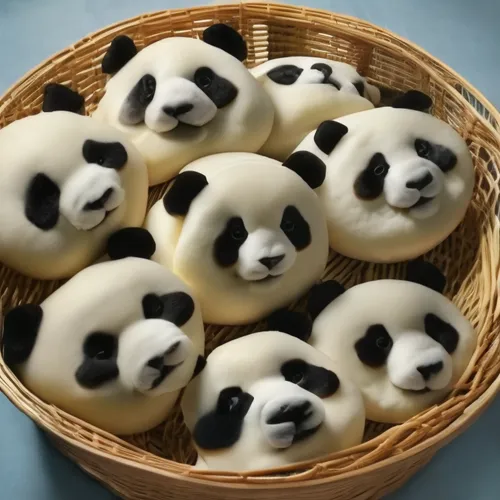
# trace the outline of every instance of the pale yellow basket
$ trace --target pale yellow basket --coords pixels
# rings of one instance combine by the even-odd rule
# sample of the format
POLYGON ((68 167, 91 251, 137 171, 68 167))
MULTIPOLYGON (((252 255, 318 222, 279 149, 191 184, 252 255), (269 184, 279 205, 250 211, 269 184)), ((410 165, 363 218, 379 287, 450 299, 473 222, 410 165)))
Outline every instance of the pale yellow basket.
MULTIPOLYGON (((195 454, 178 410, 166 423, 153 431, 124 440, 105 433, 40 400, 24 388, 0 358, 0 387, 12 402, 46 431, 61 451, 121 496, 137 500, 192 499, 267 499, 356 500, 377 498, 396 488, 430 460, 437 450, 467 428, 486 408, 500 387, 500 304, 498 290, 499 277, 500 135, 500 115, 480 93, 449 68, 416 46, 387 31, 360 20, 323 11, 259 2, 167 11, 148 14, 115 24, 91 35, 42 63, 12 87, 0 100, 0 127, 40 110, 43 85, 50 81, 69 84, 85 96, 87 113, 93 110, 103 93, 105 77, 100 70, 100 62, 111 40, 120 33, 130 35, 140 48, 163 38, 177 35, 197 37, 203 29, 215 22, 225 22, 239 30, 249 42, 247 65, 253 66, 268 59, 290 55, 314 55, 351 63, 373 84, 398 90, 421 89, 434 99, 433 114, 451 124, 469 144, 476 170, 476 189, 465 220, 449 238, 425 257, 444 270, 448 277, 446 293, 471 321, 477 331, 479 342, 470 367, 447 400, 401 425, 390 428, 369 423, 364 444, 313 462, 298 464, 283 469, 242 474, 192 470, 195 454)), ((0 296, 4 310, 29 301, 40 302, 61 283, 30 280, 4 267, 0 267, 0 296)), ((373 265, 351 260, 332 253, 324 277, 334 277, 348 286, 371 279, 401 276, 405 265, 373 265)), ((255 330, 256 325, 240 328, 207 326, 207 354, 220 343, 255 330)), ((151 190, 150 204, 157 200, 165 186, 151 190)))

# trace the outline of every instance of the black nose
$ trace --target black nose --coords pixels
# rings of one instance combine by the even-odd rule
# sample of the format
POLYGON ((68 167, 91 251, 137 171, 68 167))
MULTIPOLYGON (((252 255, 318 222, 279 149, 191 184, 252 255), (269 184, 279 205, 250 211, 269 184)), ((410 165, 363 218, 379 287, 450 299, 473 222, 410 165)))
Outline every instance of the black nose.
POLYGON ((307 401, 302 401, 304 402, 290 404, 286 404, 280 407, 278 411, 268 419, 266 423, 270 425, 274 425, 286 422, 294 422, 297 426, 311 416, 311 403, 307 401))
POLYGON ((174 353, 179 347, 181 341, 177 341, 168 349, 165 352, 163 356, 158 356, 154 358, 152 358, 148 361, 147 365, 158 370, 162 369, 164 365, 164 356, 167 355, 174 353))
POLYGON ((168 355, 173 353, 178 349, 180 345, 180 341, 178 341, 173 344, 172 345, 165 353, 165 355, 168 355))
POLYGON ((416 189, 421 190, 431 183, 433 181, 433 177, 431 173, 427 172, 423 177, 419 179, 414 181, 410 181, 406 183, 406 187, 412 189, 416 189))
POLYGON ((263 264, 265 266, 270 270, 273 268, 282 261, 285 256, 284 254, 273 257, 266 257, 259 260, 259 262, 263 264))
POLYGON ((105 204, 109 199, 112 195, 114 191, 113 188, 108 188, 103 194, 100 198, 92 202, 88 202, 84 207, 85 212, 86 211, 99 210, 103 209, 105 204))
POLYGON ((417 369, 422 375, 425 381, 430 380, 431 376, 436 374, 440 372, 443 368, 443 362, 440 361, 429 365, 418 366, 417 369))
POLYGON ((174 118, 178 116, 188 112, 192 110, 194 106, 191 104, 187 103, 176 107, 172 107, 168 106, 162 108, 164 113, 174 118))

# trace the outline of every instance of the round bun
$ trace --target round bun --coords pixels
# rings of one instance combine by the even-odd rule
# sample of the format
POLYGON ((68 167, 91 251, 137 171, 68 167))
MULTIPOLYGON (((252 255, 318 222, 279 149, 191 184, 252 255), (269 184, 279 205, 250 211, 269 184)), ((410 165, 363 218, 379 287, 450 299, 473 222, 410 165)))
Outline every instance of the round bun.
POLYGON ((327 216, 331 248, 348 257, 365 261, 386 263, 408 260, 422 255, 446 239, 464 217, 473 193, 474 173, 472 159, 466 143, 454 129, 446 123, 428 114, 414 110, 385 107, 358 113, 324 123, 297 147, 296 151, 309 151, 327 164, 326 182, 317 190, 327 216))
POLYGON ((252 74, 261 84, 271 99, 275 109, 275 116, 272 130, 268 139, 259 151, 260 154, 284 161, 309 132, 316 129, 322 121, 373 108, 380 101, 380 93, 377 88, 367 82, 351 65, 322 58, 298 56, 273 59, 251 69, 252 74))
POLYGON ((155 204, 146 218, 145 226, 156 240, 156 251, 152 259, 171 269, 192 287, 200 301, 204 320, 209 323, 224 324, 245 324, 257 321, 278 308, 288 304, 306 292, 322 274, 328 258, 328 239, 325 219, 318 198, 310 187, 298 174, 274 160, 250 153, 224 153, 203 158, 186 167, 163 198, 155 204))
POLYGON ((93 115, 96 119, 102 120, 125 132, 143 155, 148 167, 150 185, 155 185, 171 179, 189 162, 210 154, 226 151, 257 151, 267 139, 272 126, 274 111, 269 97, 239 60, 221 49, 197 39, 178 37, 171 37, 151 44, 141 50, 113 75, 106 85, 105 94, 93 115))
POLYGON ((173 406, 181 390, 193 376, 199 357, 204 352, 204 328, 199 307, 189 288, 168 270, 151 261, 131 257, 122 260, 99 263, 83 270, 62 286, 39 306, 25 305, 14 309, 6 316, 4 334, 4 359, 17 372, 22 383, 31 391, 45 401, 108 432, 123 435, 146 431, 160 424, 173 406))
POLYGON ((452 302, 439 293, 423 285, 407 281, 386 279, 368 282, 353 287, 334 299, 318 316, 314 323, 310 343, 331 358, 340 371, 353 380, 364 395, 367 418, 377 422, 400 423, 443 400, 463 374, 472 356, 476 343, 475 333, 471 325, 452 302))
POLYGON ((362 397, 356 386, 337 371, 331 360, 301 340, 281 332, 267 331, 252 334, 219 346, 208 356, 205 368, 185 389, 181 405, 186 424, 192 435, 198 454, 197 467, 233 471, 259 470, 320 457, 361 443, 365 424, 365 415, 362 397))
POLYGON ((94 261, 104 252, 107 239, 111 233, 124 226, 141 226, 144 220, 148 193, 147 169, 138 152, 122 133, 89 117, 66 111, 55 111, 31 116, 15 121, 0 131, 0 256, 0 261, 28 276, 43 279, 68 278, 94 261))

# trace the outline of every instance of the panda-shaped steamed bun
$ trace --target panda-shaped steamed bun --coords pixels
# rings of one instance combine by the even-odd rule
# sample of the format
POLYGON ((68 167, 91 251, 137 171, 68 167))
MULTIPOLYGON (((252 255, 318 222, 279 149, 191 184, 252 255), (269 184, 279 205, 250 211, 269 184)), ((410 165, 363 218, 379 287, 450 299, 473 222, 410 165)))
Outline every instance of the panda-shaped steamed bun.
POLYGON ((204 329, 199 307, 190 290, 168 270, 151 261, 135 257, 129 257, 122 260, 102 262, 86 268, 63 285, 40 305, 26 304, 13 309, 6 315, 3 340, 3 353, 5 361, 16 373, 27 388, 43 400, 89 423, 114 434, 126 435, 151 429, 163 421, 174 404, 182 388, 187 384, 203 361, 204 345, 204 329))
POLYGON ((272 100, 275 110, 273 127, 269 137, 258 153, 283 161, 292 152, 308 133, 316 129, 322 121, 373 108, 380 100, 380 91, 359 75, 354 67, 348 64, 322 58, 297 56, 273 59, 251 69, 251 73, 262 85, 272 100))
POLYGON ((41 279, 68 278, 98 258, 105 250, 106 242, 111 233, 125 226, 140 226, 144 222, 148 191, 147 169, 139 153, 121 132, 79 113, 83 105, 83 98, 68 88, 57 84, 48 84, 45 89, 43 112, 13 122, 0 131, 0 261, 26 275, 41 279))
POLYGON ((404 261, 418 257, 438 245, 452 233, 464 217, 473 193, 474 173, 472 158, 466 143, 450 125, 424 112, 432 103, 429 97, 417 91, 409 91, 395 101, 392 107, 384 107, 357 113, 332 121, 325 121, 299 145, 295 151, 310 151, 328 166, 325 181, 317 192, 322 202, 328 220, 330 247, 348 257, 371 262, 389 262, 404 261))
POLYGON ((309 343, 330 357, 338 368, 357 384, 364 396, 367 418, 374 421, 388 423, 400 423, 443 400, 466 370, 476 346, 476 336, 472 326, 456 306, 441 293, 445 284, 445 277, 431 264, 420 261, 408 263, 407 280, 384 279, 366 282, 355 286, 345 291, 339 283, 330 281, 314 287, 310 296, 309 308, 314 321, 309 343))
POLYGON ((156 241, 156 251, 152 259, 171 269, 192 287, 200 301, 204 322, 220 324, 245 324, 260 320, 276 309, 285 306, 307 291, 321 275, 326 265, 328 254, 328 238, 325 218, 318 199, 312 188, 320 185, 324 177, 324 166, 312 155, 302 153, 290 157, 285 165, 271 159, 252 153, 222 153, 200 159, 187 166, 174 181, 163 199, 154 204, 146 219, 145 226, 156 241))
POLYGON ((184 392, 181 404, 184 418, 198 453, 196 468, 238 471, 272 468, 315 458, 360 444, 363 438, 365 414, 362 396, 355 385, 336 371, 330 359, 301 340, 285 333, 274 331, 264 331, 245 336, 217 347, 208 357, 203 371, 191 381, 184 392))
POLYGON ((204 30, 202 39, 171 37, 156 42, 138 51, 132 39, 122 34, 114 39, 102 62, 103 72, 112 75, 106 86, 105 93, 93 116, 110 124, 127 133, 144 157, 148 166, 150 186, 172 179, 188 163, 206 155, 228 151, 256 152, 268 137, 273 123, 274 111, 271 100, 242 62, 247 56, 246 43, 236 31, 224 24, 216 24, 204 30))

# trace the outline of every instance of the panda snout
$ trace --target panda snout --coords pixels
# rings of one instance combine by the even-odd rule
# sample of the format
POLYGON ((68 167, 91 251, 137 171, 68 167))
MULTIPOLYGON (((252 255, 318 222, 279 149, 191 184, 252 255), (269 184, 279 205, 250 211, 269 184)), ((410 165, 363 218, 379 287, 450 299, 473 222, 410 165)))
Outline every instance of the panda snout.
POLYGON ((284 248, 279 246, 269 252, 266 252, 264 257, 257 256, 256 258, 250 255, 247 260, 245 253, 239 262, 240 276, 249 281, 262 281, 268 278, 278 278, 287 272, 293 265, 295 261, 295 252, 286 252, 284 248))
POLYGON ((291 269, 296 260, 297 254, 296 250, 286 237, 276 230, 268 228, 259 228, 249 234, 247 238, 238 251, 238 258, 236 271, 239 277, 247 281, 262 282, 274 281, 273 278, 278 278, 291 269))
POLYGON ((114 169, 106 168, 96 164, 89 164, 76 172, 62 187, 60 203, 60 210, 62 214, 76 229, 86 231, 91 230, 99 225, 107 218, 108 214, 120 206, 124 200, 125 195, 120 176, 114 169))
POLYGON ((184 387, 193 371, 195 362, 197 357, 191 340, 175 325, 162 319, 147 319, 130 326, 121 334, 117 361, 122 383, 131 390, 151 395, 175 391, 184 387), (193 366, 184 367, 188 360, 192 361, 193 366))
POLYGON ((385 180, 384 189, 385 196, 388 204, 396 208, 407 209, 416 209, 422 217, 433 215, 438 210, 439 205, 435 198, 442 190, 444 186, 444 182, 443 173, 435 165, 430 162, 425 160, 421 160, 417 164, 411 163, 404 165, 396 165, 392 166, 385 180))
POLYGON ((406 181, 406 189, 416 192, 420 198, 431 199, 440 193, 443 187, 443 175, 436 166, 433 168, 426 168, 420 169, 406 181))
POLYGON ((424 333, 408 332, 399 337, 394 344, 388 359, 387 368, 389 378, 393 385, 402 389, 416 392, 443 389, 447 387, 452 377, 452 360, 447 351, 438 343, 424 333))
POLYGON ((144 119, 146 125, 152 130, 158 133, 163 133, 168 132, 174 129, 181 123, 193 126, 200 127, 208 123, 216 116, 217 108, 213 101, 192 82, 186 78, 176 77, 175 78, 157 79, 157 85, 154 97, 145 110, 144 119))
POLYGON ((325 418, 325 411, 322 403, 315 401, 311 398, 296 396, 284 396, 267 402, 262 409, 261 420, 261 425, 265 438, 272 447, 280 449, 287 448, 294 444, 303 440, 312 435, 318 430, 325 418))

